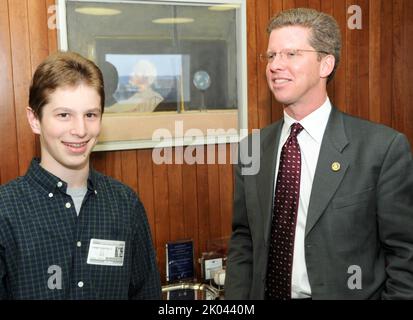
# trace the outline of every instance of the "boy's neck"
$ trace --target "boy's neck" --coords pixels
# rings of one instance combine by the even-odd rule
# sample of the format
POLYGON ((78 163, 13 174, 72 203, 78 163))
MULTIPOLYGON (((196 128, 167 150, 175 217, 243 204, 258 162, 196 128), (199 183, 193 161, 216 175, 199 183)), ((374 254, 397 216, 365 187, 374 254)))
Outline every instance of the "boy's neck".
POLYGON ((87 181, 89 173, 89 167, 88 170, 84 171, 85 170, 80 171, 76 171, 68 172, 65 176, 64 180, 67 184, 69 189, 70 188, 79 188, 86 187, 87 185, 87 181))
POLYGON ((79 188, 86 187, 90 168, 88 163, 82 168, 71 169, 69 168, 57 168, 52 166, 48 166, 48 165, 41 161, 40 164, 43 168, 59 178, 63 181, 67 183, 67 188, 79 188))

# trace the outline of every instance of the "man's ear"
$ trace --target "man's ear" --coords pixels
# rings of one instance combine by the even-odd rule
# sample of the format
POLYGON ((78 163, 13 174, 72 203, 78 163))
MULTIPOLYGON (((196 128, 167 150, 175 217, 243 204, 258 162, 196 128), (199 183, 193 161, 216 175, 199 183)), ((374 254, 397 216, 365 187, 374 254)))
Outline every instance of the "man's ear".
POLYGON ((32 108, 28 107, 26 109, 26 113, 29 124, 34 134, 40 134, 41 132, 40 125, 40 121, 36 114, 34 112, 32 108))
POLYGON ((323 56, 320 66, 320 77, 323 78, 328 78, 328 77, 332 72, 334 68, 335 64, 335 57, 332 55, 328 55, 324 57, 323 56))

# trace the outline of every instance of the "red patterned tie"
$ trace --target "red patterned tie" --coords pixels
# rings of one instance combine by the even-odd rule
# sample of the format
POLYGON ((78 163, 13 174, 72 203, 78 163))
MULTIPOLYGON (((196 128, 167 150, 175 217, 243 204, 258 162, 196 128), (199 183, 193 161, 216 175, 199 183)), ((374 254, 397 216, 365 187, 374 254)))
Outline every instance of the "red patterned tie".
POLYGON ((295 232, 299 199, 300 184, 301 164, 301 159, 300 148, 297 140, 297 136, 304 128, 298 123, 294 123, 291 127, 291 132, 281 151, 278 175, 277 177, 271 233, 271 239, 268 260, 266 286, 266 299, 279 299, 284 300, 291 299, 291 281, 295 232))

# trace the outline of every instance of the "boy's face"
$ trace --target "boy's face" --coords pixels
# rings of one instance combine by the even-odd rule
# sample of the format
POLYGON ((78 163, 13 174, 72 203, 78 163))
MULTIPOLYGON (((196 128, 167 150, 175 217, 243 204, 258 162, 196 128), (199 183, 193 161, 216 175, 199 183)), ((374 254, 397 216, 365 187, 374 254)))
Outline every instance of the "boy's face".
POLYGON ((64 87, 56 89, 49 97, 49 103, 43 107, 42 114, 42 118, 38 119, 29 107, 27 113, 29 122, 34 133, 40 135, 41 147, 41 163, 42 167, 56 175, 67 170, 79 170, 83 169, 89 165, 89 157, 92 150, 97 141, 101 127, 101 114, 100 97, 94 88, 82 84, 75 87, 64 87))

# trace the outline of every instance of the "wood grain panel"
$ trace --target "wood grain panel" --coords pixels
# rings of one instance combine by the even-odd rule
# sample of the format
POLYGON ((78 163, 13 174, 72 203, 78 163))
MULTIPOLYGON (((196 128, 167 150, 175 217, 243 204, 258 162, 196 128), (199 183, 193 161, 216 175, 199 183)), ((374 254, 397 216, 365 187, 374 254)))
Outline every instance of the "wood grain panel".
POLYGON ((193 240, 194 244, 195 265, 196 267, 197 275, 200 275, 200 265, 196 262, 201 253, 200 249, 199 232, 198 205, 197 198, 198 198, 197 191, 197 173, 195 164, 183 164, 182 167, 183 195, 183 210, 182 210, 184 221, 184 225, 185 231, 184 238, 193 240))
POLYGON ((270 7, 270 18, 274 17, 276 15, 283 10, 283 5, 282 1, 276 0, 271 0, 269 1, 270 7))
MULTIPOLYGON (((164 164, 153 164, 154 206, 155 211, 156 239, 156 248, 161 274, 161 279, 165 282, 165 246, 167 242, 173 240, 170 235, 170 229, 169 200, 168 193, 169 195, 168 182, 168 165, 164 164)), ((167 155, 171 154, 170 149, 167 155)), ((168 160, 168 157, 164 158, 168 160)))
POLYGON ((381 32, 382 34, 381 25, 381 18, 382 0, 378 0, 370 3, 370 10, 369 14, 370 18, 369 30, 370 34, 370 41, 369 45, 370 49, 369 64, 370 77, 369 78, 369 91, 370 95, 369 106, 369 116, 371 120, 380 122, 381 118, 381 99, 380 95, 382 70, 381 69, 381 32))
MULTIPOLYGON (((380 74, 381 78, 379 95, 381 103, 380 108, 380 118, 379 122, 392 127, 392 94, 393 68, 393 5, 392 1, 381 0, 381 13, 380 42, 381 40, 380 49, 381 55, 380 66, 382 71, 380 74)), ((375 104, 371 104, 370 109, 376 109, 375 104)), ((374 96, 374 92, 372 92, 370 96, 374 96)))
POLYGON ((134 190, 138 194, 138 165, 137 158, 135 150, 124 151, 120 152, 121 168, 122 178, 121 180, 134 190))
MULTIPOLYGON (((325 1, 317 0, 308 0, 308 7, 313 9, 318 10, 320 11, 321 9, 321 3, 326 1, 324 0, 325 1)), ((327 0, 326 2, 328 2, 327 0)))
POLYGON ((358 74, 359 84, 357 88, 357 103, 359 111, 359 116, 365 119, 369 119, 369 98, 370 94, 369 89, 369 53, 370 49, 369 36, 369 25, 370 21, 369 8, 369 0, 359 0, 358 4, 362 10, 362 29, 358 30, 358 47, 356 50, 358 54, 358 74))
POLYGON ((347 49, 348 45, 346 40, 348 31, 347 24, 347 11, 346 2, 342 0, 333 0, 333 15, 337 21, 341 31, 342 37, 341 62, 340 62, 334 78, 334 99, 332 103, 341 110, 345 112, 347 101, 346 99, 347 95, 346 90, 347 64, 347 49))
MULTIPOLYGON (((274 96, 270 93, 271 99, 271 122, 274 122, 282 118, 283 114, 283 108, 282 104, 275 100, 274 96)), ((271 0, 270 3, 270 18, 273 17, 283 10, 283 6, 282 1, 276 0, 271 0)))
POLYGON ((299 8, 305 8, 309 7, 309 1, 307 0, 295 0, 295 4, 294 7, 299 8))
POLYGON ((404 117, 403 92, 403 83, 405 80, 403 77, 405 66, 403 62, 405 57, 404 50, 406 44, 404 42, 404 29, 402 24, 404 13, 404 0, 394 0, 393 3, 393 43, 393 69, 394 71, 392 84, 393 84, 392 100, 393 110, 392 126, 403 132, 404 126, 404 122, 403 115, 404 117))
POLYGON ((404 113, 405 121, 405 125, 404 132, 410 139, 411 146, 413 146, 413 114, 412 110, 413 92, 412 88, 408 86, 413 86, 413 19, 413 1, 405 0, 404 20, 403 24, 405 28, 405 37, 404 41, 405 47, 405 58, 404 60, 406 65, 404 77, 405 77, 404 92, 405 97, 404 104, 405 115, 404 113))
POLYGON ((57 35, 56 14, 56 8, 57 10, 56 1, 54 0, 46 0, 46 11, 48 20, 47 24, 48 28, 48 46, 49 54, 53 53, 57 51, 57 35))
MULTIPOLYGON (((347 56, 346 63, 346 79, 345 83, 346 89, 346 111, 352 114, 359 116, 360 114, 360 107, 357 102, 358 97, 357 93, 360 81, 360 79, 356 76, 359 75, 358 70, 359 67, 358 62, 359 30, 346 28, 347 31, 345 41, 347 44, 346 52, 347 56), (355 75, 355 77, 351 77, 350 75, 355 75)), ((352 0, 346 0, 346 7, 348 7, 355 2, 352 0)), ((349 15, 346 17, 349 18, 349 15)))
POLYGON ((182 215, 183 209, 183 186, 182 169, 182 165, 175 163, 183 163, 183 147, 180 147, 171 149, 174 151, 173 162, 174 164, 167 165, 168 175, 168 181, 167 179, 169 193, 164 195, 165 197, 169 197, 169 208, 170 230, 170 235, 172 239, 184 239, 185 235, 184 220, 184 215, 182 215))
POLYGON ((208 177, 208 164, 199 164, 196 171, 197 187, 198 218, 198 227, 199 245, 199 249, 202 254, 207 248, 207 241, 211 238, 209 226, 210 226, 209 211, 209 200, 208 177))
POLYGON ((255 128, 259 128, 258 111, 258 105, 257 100, 258 96, 257 89, 257 66, 259 62, 258 56, 257 47, 256 12, 256 4, 257 0, 247 0, 247 54, 248 64, 247 68, 248 78, 248 127, 249 131, 255 128))
POLYGON ((121 181, 122 179, 122 163, 120 155, 120 151, 115 151, 117 152, 110 152, 106 154, 106 174, 116 179, 121 181))
POLYGON ((106 169, 106 164, 105 160, 106 156, 106 152, 93 152, 91 155, 90 160, 91 158, 91 164, 94 169, 100 172, 107 172, 106 169))
MULTIPOLYGON (((282 104, 275 100, 274 96, 269 92, 270 97, 271 109, 271 123, 276 121, 280 119, 283 115, 283 108, 282 104)), ((270 18, 274 17, 275 16, 280 12, 283 10, 283 5, 282 1, 276 0, 271 0, 270 3, 270 18)), ((265 71, 265 69, 261 69, 264 71, 260 71, 265 73, 265 71)))
POLYGON ((0 161, 1 183, 3 184, 15 178, 19 175, 18 168, 18 154, 16 120, 14 110, 14 93, 12 63, 12 57, 10 33, 9 14, 8 1, 0 1, 0 64, 1 68, 0 77, 0 141, 0 161))
POLYGON ((220 200, 221 214, 222 236, 230 235, 231 231, 231 226, 233 207, 233 187, 232 168, 229 164, 231 163, 231 154, 236 154, 231 151, 231 145, 227 144, 229 145, 224 145, 226 149, 226 164, 219 165, 219 177, 220 200))
MULTIPOLYGON (((30 44, 31 72, 33 76, 35 70, 40 63, 49 55, 49 37, 47 9, 47 0, 28 0, 28 16, 29 30, 30 44)), ((35 152, 36 156, 40 156, 40 145, 39 136, 35 134, 35 152)))
MULTIPOLYGON (((209 229, 210 239, 219 238, 222 236, 221 215, 220 202, 219 181, 219 165, 217 163, 208 165, 208 185, 209 207, 209 223, 210 221, 209 229)), ((216 146, 215 150, 216 154, 218 149, 216 146)))
MULTIPOLYGON (((266 63, 259 60, 261 59, 257 59, 257 77, 258 111, 259 127, 264 127, 271 123, 272 119, 271 112, 271 107, 269 107, 271 103, 271 94, 268 89, 268 86, 265 73, 266 63)), ((256 28, 257 32, 257 42, 256 46, 257 50, 257 56, 262 53, 266 53, 268 46, 268 35, 266 30, 270 16, 269 7, 269 3, 265 1, 257 1, 257 24, 256 28)))
POLYGON ((30 58, 32 67, 31 72, 33 74, 38 65, 49 55, 49 48, 48 33, 46 4, 46 0, 28 0, 28 23, 29 27, 30 49, 30 58))
POLYGON ((291 9, 296 7, 296 0, 283 0, 283 10, 291 9))
MULTIPOLYGON (((13 69, 14 96, 17 134, 17 140, 19 167, 19 174, 21 175, 25 173, 31 160, 32 156, 36 152, 35 143, 35 139, 26 119, 26 108, 28 104, 28 90, 30 83, 32 74, 29 25, 28 16, 28 7, 27 0, 22 1, 9 1, 10 32, 13 69)), ((32 15, 37 15, 40 13, 36 11, 32 15)))
POLYGON ((138 174, 139 197, 143 204, 145 208, 147 214, 148 220, 150 226, 154 244, 156 244, 156 227, 155 218, 154 195, 153 170, 152 154, 152 150, 140 150, 137 152, 138 174))
MULTIPOLYGON (((320 6, 319 10, 323 12, 334 16, 334 5, 333 0, 322 0, 324 1, 320 1, 320 6)), ((327 89, 328 95, 331 101, 335 101, 335 84, 337 75, 335 75, 335 76, 327 85, 327 89)))

